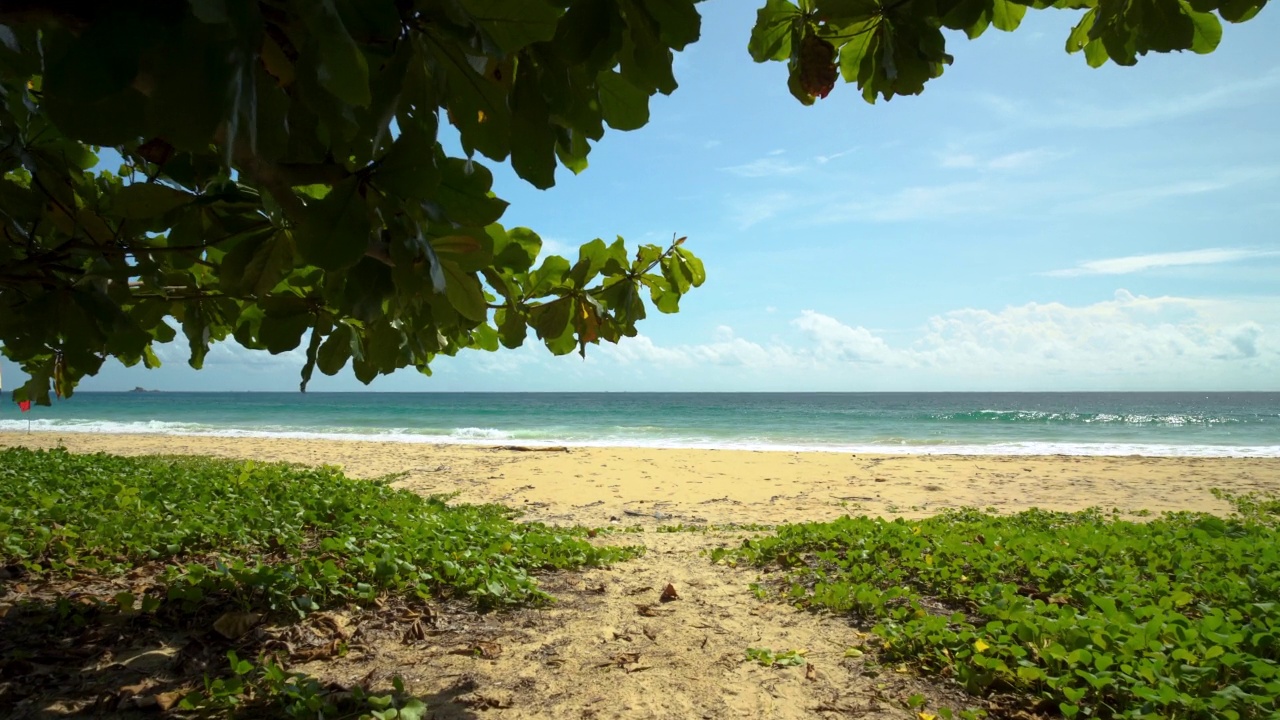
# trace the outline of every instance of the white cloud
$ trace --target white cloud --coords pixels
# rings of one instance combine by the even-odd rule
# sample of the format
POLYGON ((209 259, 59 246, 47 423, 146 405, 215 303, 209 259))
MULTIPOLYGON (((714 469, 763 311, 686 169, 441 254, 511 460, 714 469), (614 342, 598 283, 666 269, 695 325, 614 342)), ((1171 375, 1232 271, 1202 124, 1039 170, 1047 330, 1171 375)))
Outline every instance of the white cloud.
POLYGON ((1066 156, 1066 153, 1047 148, 1037 148, 1028 150, 1010 153, 993 158, 987 163, 987 167, 993 170, 1000 170, 1011 171, 1035 169, 1066 156))
POLYGON ((856 221, 891 222, 935 219, 946 216, 984 214, 996 209, 1000 197, 989 184, 978 182, 964 182, 941 185, 908 187, 884 196, 864 198, 855 202, 834 203, 815 215, 814 221, 820 223, 832 223, 856 221))
POLYGON ((840 363, 880 363, 892 359, 894 354, 885 341, 863 327, 849 327, 830 317, 811 310, 805 310, 791 323, 801 330, 813 345, 812 351, 817 360, 840 363))
POLYGON ((822 389, 847 389, 856 386, 879 389, 1061 387, 1274 387, 1274 377, 1280 377, 1280 303, 1268 297, 1255 302, 1140 296, 1121 289, 1109 300, 1078 306, 1055 303, 1028 303, 996 310, 962 308, 931 317, 913 339, 893 346, 877 332, 807 309, 791 321, 799 337, 789 345, 777 340, 765 344, 741 337, 725 325, 715 329, 707 343, 662 347, 643 335, 601 352, 606 361, 657 368, 678 367, 682 378, 704 373, 707 380, 741 388, 784 385, 822 389))
POLYGON ((551 255, 559 255, 573 260, 578 257, 579 246, 559 239, 546 237, 542 237, 542 246, 539 257, 544 258, 551 255))
POLYGON ((806 169, 805 165, 789 162, 771 153, 769 157, 761 158, 745 164, 723 168, 723 170, 739 176, 749 178, 762 178, 794 175, 802 172, 806 169))
POLYGON ((1213 265, 1280 256, 1280 251, 1237 248, 1209 248, 1197 250, 1121 257, 1082 262, 1075 267, 1050 271, 1044 275, 1063 277, 1071 277, 1087 275, 1117 275, 1137 273, 1162 268, 1213 265))
POLYGON ((600 355, 624 365, 636 365, 662 367, 738 367, 754 370, 795 367, 801 359, 788 348, 780 345, 765 346, 736 336, 732 328, 721 325, 714 330, 710 343, 661 347, 644 335, 624 339, 616 345, 602 345, 600 355))
POLYGON ((956 375, 1100 378, 1144 381, 1152 374, 1185 382, 1209 376, 1232 377, 1242 363, 1262 363, 1273 369, 1280 363, 1280 344, 1276 342, 1278 316, 1268 317, 1269 329, 1256 319, 1226 324, 1218 320, 1228 302, 1184 298, 1136 296, 1120 289, 1112 300, 1076 307, 1055 303, 1030 303, 997 311, 962 309, 931 318, 925 335, 907 351, 918 364, 956 375))
POLYGON ((986 171, 1008 172, 1034 170, 1066 156, 1070 153, 1048 148, 1042 147, 1008 153, 989 158, 983 158, 973 153, 951 148, 938 155, 941 167, 951 169, 976 169, 986 171))
POLYGON ((728 208, 732 221, 742 230, 774 217, 783 211, 794 206, 796 202, 795 198, 788 192, 776 192, 771 194, 748 196, 733 196, 728 203, 728 208))
POLYGON ((831 161, 851 154, 857 151, 857 146, 846 150, 828 155, 819 155, 814 157, 814 161, 819 164, 825 164, 831 161))

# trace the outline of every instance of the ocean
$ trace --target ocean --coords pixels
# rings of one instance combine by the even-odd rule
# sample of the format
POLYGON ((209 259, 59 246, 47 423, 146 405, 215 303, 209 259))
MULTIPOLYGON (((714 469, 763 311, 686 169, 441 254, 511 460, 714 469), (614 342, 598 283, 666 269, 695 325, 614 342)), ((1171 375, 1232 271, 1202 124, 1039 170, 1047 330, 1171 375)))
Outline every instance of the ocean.
POLYGON ((22 415, 14 404, 0 409, 0 431, 55 433, 126 433, 374 440, 391 442, 648 447, 931 454, 1033 454, 1280 457, 1280 393, 307 393, 82 393, 49 408, 37 407, 22 415))

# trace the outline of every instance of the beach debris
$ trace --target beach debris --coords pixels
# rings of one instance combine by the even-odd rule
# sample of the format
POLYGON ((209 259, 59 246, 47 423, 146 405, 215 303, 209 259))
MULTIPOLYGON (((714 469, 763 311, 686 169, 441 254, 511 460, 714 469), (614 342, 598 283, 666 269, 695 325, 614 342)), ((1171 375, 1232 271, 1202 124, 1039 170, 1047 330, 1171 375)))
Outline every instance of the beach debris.
POLYGON ((660 602, 665 603, 680 599, 680 597, 673 584, 668 583, 663 590, 660 596, 660 602))
POLYGON ((467 646, 450 651, 450 654, 474 657, 484 659, 492 660, 500 657, 503 651, 502 646, 498 643, 490 641, 478 641, 467 646))
POLYGON ((638 665, 640 658, 640 653, 634 652, 627 653, 621 653, 615 656, 608 661, 595 665, 600 668, 612 667, 616 667, 628 672, 632 672, 649 668, 645 667, 634 667, 628 668, 627 665, 638 665))
POLYGON ((258 623, 262 617, 261 613, 247 612, 226 612, 213 623, 213 629, 225 638, 233 640, 242 636, 258 623))
POLYGON ((510 708, 514 702, 514 697, 510 692, 499 690, 488 690, 482 693, 478 691, 459 696, 456 701, 457 703, 470 708, 483 710, 488 709, 497 709, 510 708))
POLYGON ((565 446, 528 446, 506 445, 504 446, 497 446, 493 448, 494 450, 524 452, 563 452, 567 453, 571 450, 565 446))
POLYGON ((403 644, 411 644, 418 642, 425 641, 428 636, 428 630, 421 620, 414 620, 410 626, 405 632, 402 638, 403 644))
POLYGON ((157 694, 153 697, 155 704, 161 711, 167 711, 173 708, 184 697, 185 693, 181 691, 172 691, 157 694))
POLYGON ((289 658, 291 662, 303 663, 318 660, 328 659, 346 654, 347 646, 345 642, 336 639, 325 645, 300 650, 292 653, 289 658))
POLYGON ((665 520, 674 517, 673 515, 659 510, 652 512, 646 512, 627 509, 623 509, 623 513, 627 516, 653 518, 659 520, 665 520))

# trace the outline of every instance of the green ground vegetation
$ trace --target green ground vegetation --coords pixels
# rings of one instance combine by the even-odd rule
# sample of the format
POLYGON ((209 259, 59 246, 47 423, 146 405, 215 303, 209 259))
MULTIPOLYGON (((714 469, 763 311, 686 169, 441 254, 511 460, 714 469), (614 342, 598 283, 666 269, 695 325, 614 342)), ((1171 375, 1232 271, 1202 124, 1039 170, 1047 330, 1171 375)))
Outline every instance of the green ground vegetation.
POLYGON ((0 454, 0 558, 36 574, 97 572, 122 573, 140 563, 161 560, 166 563, 167 596, 152 601, 199 601, 205 593, 222 591, 236 596, 245 606, 305 613, 334 602, 371 601, 384 591, 427 597, 466 595, 485 607, 548 599, 530 575, 531 571, 602 565, 634 556, 634 549, 596 547, 585 540, 586 530, 566 530, 515 522, 515 511, 499 506, 450 505, 376 482, 350 479, 334 468, 308 468, 199 458, 123 457, 9 449, 0 454))
MULTIPOLYGON (((500 506, 448 505, 444 498, 426 498, 379 481, 349 479, 333 467, 314 468, 190 457, 123 457, 13 448, 0 451, 0 588, 17 592, 18 606, 6 609, 7 621, 31 629, 45 622, 49 636, 81 637, 92 626, 123 617, 136 628, 186 628, 221 614, 253 612, 288 623, 325 608, 395 602, 412 605, 449 600, 482 610, 549 601, 534 576, 542 572, 600 566, 636 556, 640 548, 593 545, 585 528, 564 529, 517 521, 517 512, 500 506), (126 576, 146 589, 106 595, 94 590, 126 576)), ((315 681, 287 672, 269 656, 255 663, 231 654, 184 701, 188 707, 234 707, 250 696, 312 718, 327 702, 315 681)), ((39 633, 25 646, 16 633, 0 644, 0 662, 23 668, 27 655, 41 653, 39 633)), ((393 703, 389 697, 367 697, 364 708, 390 717, 411 716, 418 706, 393 703)))
POLYGON ((774 535, 746 540, 739 549, 714 552, 713 560, 729 559, 782 571, 777 587, 795 604, 849 615, 872 630, 880 661, 909 664, 929 673, 953 678, 973 694, 1001 697, 1002 703, 1073 718, 1274 718, 1280 710, 1280 550, 1277 543, 1277 501, 1221 494, 1238 509, 1229 519, 1194 513, 1169 513, 1142 523, 1096 510, 1074 513, 1031 510, 1004 517, 975 510, 950 511, 924 520, 845 518, 832 522, 780 526, 774 535))

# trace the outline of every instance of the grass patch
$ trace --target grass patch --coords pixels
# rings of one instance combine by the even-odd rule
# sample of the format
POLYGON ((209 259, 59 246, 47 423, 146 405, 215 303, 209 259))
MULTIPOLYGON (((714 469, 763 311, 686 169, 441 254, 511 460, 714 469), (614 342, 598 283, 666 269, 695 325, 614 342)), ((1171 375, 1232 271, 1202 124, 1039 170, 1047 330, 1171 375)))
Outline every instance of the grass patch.
POLYGON ((530 572, 602 565, 636 556, 637 548, 597 547, 585 540, 586 529, 565 530, 515 522, 516 512, 500 506, 449 505, 374 481, 347 479, 339 470, 201 458, 125 457, 8 448, 0 453, 0 560, 37 575, 83 573, 119 574, 145 562, 164 561, 169 598, 196 602, 207 592, 227 591, 248 606, 305 613, 334 602, 371 602, 383 591, 430 598, 466 595, 485 608, 546 599, 530 572))
POLYGON ((953 678, 974 694, 1002 697, 1011 708, 1060 713, 1065 717, 1138 718, 1273 718, 1280 709, 1280 554, 1274 501, 1231 496, 1238 513, 1229 519, 1179 512, 1139 524, 1097 511, 1066 513, 1032 510, 1005 517, 964 509, 917 521, 858 518, 778 527, 775 535, 745 541, 741 547, 712 554, 783 571, 782 592, 798 605, 852 615, 878 635, 880 658, 953 678))
MULTIPOLYGON (((180 693, 183 707, 227 710, 248 702, 301 716, 332 715, 333 705, 315 682, 284 669, 288 658, 261 654, 255 664, 227 650, 259 652, 247 629, 265 614, 276 622, 324 616, 316 610, 360 605, 375 613, 450 598, 482 610, 549 601, 535 579, 539 572, 605 565, 639 555, 641 547, 600 547, 589 542, 587 528, 562 529, 517 521, 518 512, 499 506, 455 505, 389 487, 386 481, 351 480, 335 469, 183 457, 124 457, 14 448, 0 451, 0 600, 0 669, 0 705, 28 695, 43 681, 22 682, 23 674, 54 666, 68 675, 64 687, 86 688, 111 681, 106 671, 86 680, 82 669, 142 644, 188 643, 179 660, 186 671, 169 673, 169 685, 148 690, 167 703, 180 693)), ((359 688, 352 692, 360 708, 412 715, 419 709, 410 698, 362 694, 359 688)), ((71 711, 110 712, 119 708, 69 703, 71 711)), ((344 653, 347 644, 335 640, 333 652, 344 653)))

